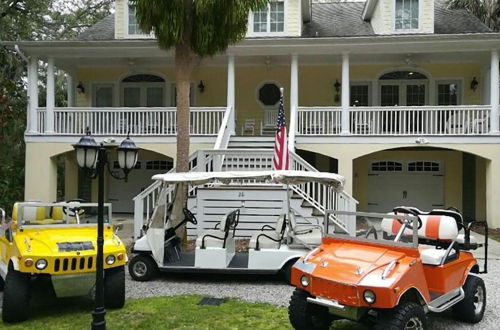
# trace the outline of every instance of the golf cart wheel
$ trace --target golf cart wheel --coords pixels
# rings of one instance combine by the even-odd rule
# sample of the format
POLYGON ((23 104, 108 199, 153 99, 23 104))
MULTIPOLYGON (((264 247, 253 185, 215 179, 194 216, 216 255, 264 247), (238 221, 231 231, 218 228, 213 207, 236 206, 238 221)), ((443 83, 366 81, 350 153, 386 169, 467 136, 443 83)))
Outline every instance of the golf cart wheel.
POLYGON ((137 281, 146 281, 150 280, 157 274, 158 270, 157 266, 153 259, 149 255, 145 255, 139 254, 132 258, 132 259, 129 263, 129 272, 132 278, 137 281))
POLYGON ((465 298, 453 307, 453 311, 455 318, 464 322, 471 323, 477 323, 481 321, 485 312, 486 302, 486 289, 483 280, 479 277, 469 274, 463 287, 465 298))
POLYGON ((312 296, 307 292, 296 288, 291 297, 288 312, 291 325, 298 330, 312 330, 329 329, 331 322, 336 318, 329 313, 327 308, 307 302, 307 298, 312 296))
POLYGON ((298 258, 290 260, 282 267, 282 268, 280 272, 283 279, 286 283, 287 284, 291 284, 291 274, 293 265, 297 262, 298 258))
POLYGON ((30 275, 16 271, 9 268, 5 281, 2 309, 2 317, 3 321, 8 323, 24 321, 28 318, 30 294, 30 275))
POLYGON ((407 301, 388 311, 381 312, 375 329, 380 330, 407 330, 405 329, 423 330, 427 329, 426 315, 422 306, 416 303, 407 301))
POLYGON ((111 268, 105 270, 105 280, 104 292, 105 306, 112 309, 117 308, 123 308, 125 301, 125 274, 124 265, 119 267, 111 268))

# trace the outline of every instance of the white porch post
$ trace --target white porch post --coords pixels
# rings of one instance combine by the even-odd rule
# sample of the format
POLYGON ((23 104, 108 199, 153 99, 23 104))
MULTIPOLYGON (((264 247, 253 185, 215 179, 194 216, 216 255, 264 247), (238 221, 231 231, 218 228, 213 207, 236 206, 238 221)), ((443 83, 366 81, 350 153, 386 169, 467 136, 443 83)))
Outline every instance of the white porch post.
POLYGON ((232 107, 231 118, 230 116, 229 126, 230 134, 233 135, 235 134, 235 110, 236 112, 235 105, 235 60, 234 55, 228 55, 228 66, 227 89, 227 107, 232 107))
POLYGON ((498 50, 493 50, 491 53, 490 89, 491 118, 490 133, 493 134, 499 134, 499 104, 500 100, 499 91, 499 74, 500 76, 499 67, 499 55, 498 50))
POLYGON ((295 152, 295 137, 297 117, 298 99, 298 55, 293 54, 291 58, 291 77, 290 82, 291 80, 290 89, 290 117, 289 138, 288 145, 290 150, 295 152))
POLYGON ((341 105, 342 109, 341 122, 341 134, 350 134, 349 124, 350 124, 349 116, 350 98, 350 84, 349 61, 349 53, 344 53, 342 57, 342 78, 341 105))
POLYGON ((47 91, 46 100, 46 114, 45 118, 46 122, 45 126, 46 128, 46 132, 50 133, 54 133, 54 118, 55 96, 54 70, 54 59, 51 57, 49 57, 47 63, 47 76, 46 93, 47 91))
POLYGON ((29 100, 28 104, 27 127, 29 133, 33 133, 37 132, 37 119, 38 97, 38 58, 33 56, 29 59, 28 72, 28 96, 29 100))
POLYGON ((74 88, 74 83, 72 74, 68 73, 67 74, 66 78, 67 90, 67 106, 69 107, 73 107, 75 103, 74 95, 74 91, 75 87, 74 88))

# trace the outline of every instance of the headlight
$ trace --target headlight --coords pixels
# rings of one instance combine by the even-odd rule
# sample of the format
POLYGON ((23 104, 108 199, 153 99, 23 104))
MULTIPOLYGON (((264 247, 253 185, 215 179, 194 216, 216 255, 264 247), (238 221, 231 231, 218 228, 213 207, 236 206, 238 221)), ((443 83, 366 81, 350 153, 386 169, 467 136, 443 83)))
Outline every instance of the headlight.
POLYGON ((309 284, 309 279, 306 275, 302 275, 300 279, 300 281, 303 287, 307 287, 309 284))
POLYGON ((33 259, 29 258, 26 258, 24 262, 26 267, 31 267, 33 264, 33 259))
POLYGON ((115 256, 113 255, 108 255, 105 260, 108 265, 111 265, 115 263, 115 256))
POLYGON ((35 265, 38 270, 42 270, 46 268, 48 264, 47 260, 43 259, 39 259, 39 261, 38 259, 35 265))
POLYGON ((365 290, 363 294, 364 300, 369 304, 373 304, 376 300, 376 296, 374 292, 370 290, 365 290))

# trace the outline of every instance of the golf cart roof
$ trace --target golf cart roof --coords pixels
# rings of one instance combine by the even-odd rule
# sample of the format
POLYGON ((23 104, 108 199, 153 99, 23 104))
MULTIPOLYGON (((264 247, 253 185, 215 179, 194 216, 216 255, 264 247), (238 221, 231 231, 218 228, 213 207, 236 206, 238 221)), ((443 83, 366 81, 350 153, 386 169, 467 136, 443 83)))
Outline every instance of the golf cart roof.
POLYGON ((211 182, 217 181, 228 184, 233 180, 256 180, 274 182, 286 184, 298 184, 306 182, 318 182, 330 185, 337 189, 341 190, 344 185, 344 177, 338 174, 322 172, 302 171, 287 170, 273 171, 269 170, 267 171, 236 171, 214 172, 197 172, 175 173, 170 173, 154 175, 151 179, 161 181, 172 184, 179 183, 188 183, 192 185, 199 185, 211 182))

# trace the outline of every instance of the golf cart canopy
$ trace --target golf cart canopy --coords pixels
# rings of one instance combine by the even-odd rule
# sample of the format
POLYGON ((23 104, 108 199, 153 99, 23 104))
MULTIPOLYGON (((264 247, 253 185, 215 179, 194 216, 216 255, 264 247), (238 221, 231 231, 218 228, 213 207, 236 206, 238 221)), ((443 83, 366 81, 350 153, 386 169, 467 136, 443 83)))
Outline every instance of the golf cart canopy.
POLYGON ((216 172, 197 172, 175 173, 170 173, 154 175, 152 179, 171 184, 184 183, 188 183, 192 185, 200 185, 217 181, 227 184, 234 180, 255 180, 286 184, 298 184, 308 182, 318 182, 329 185, 338 190, 342 190, 344 185, 344 178, 338 174, 321 172, 287 170, 273 171, 238 171, 216 172))

